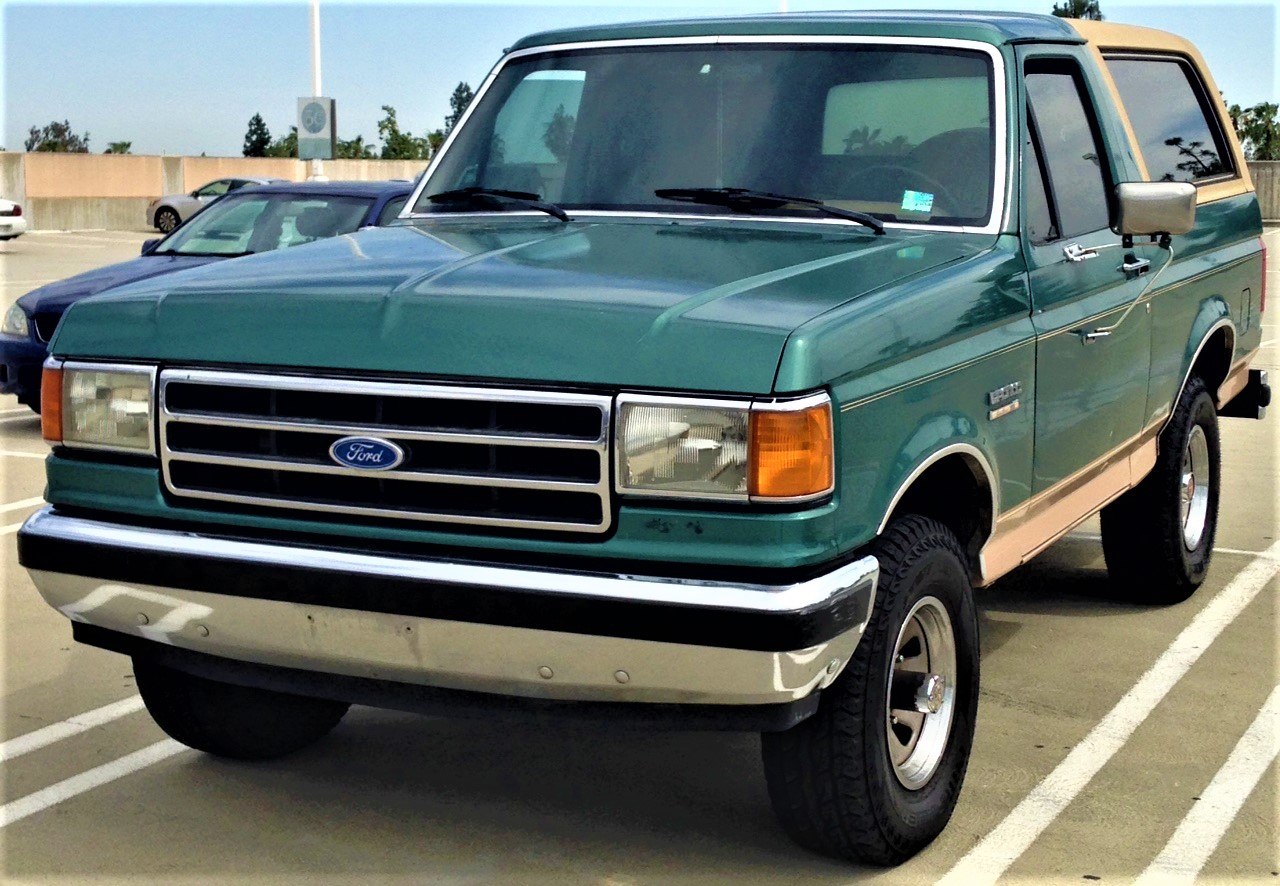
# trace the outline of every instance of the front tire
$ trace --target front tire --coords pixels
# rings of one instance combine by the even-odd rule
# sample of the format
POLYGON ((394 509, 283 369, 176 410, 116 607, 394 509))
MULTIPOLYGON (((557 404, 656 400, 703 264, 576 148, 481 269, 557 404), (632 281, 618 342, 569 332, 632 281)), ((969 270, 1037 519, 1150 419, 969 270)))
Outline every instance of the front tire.
POLYGON ((179 224, 180 220, 177 214, 173 209, 165 207, 160 209, 156 212, 154 221, 156 229, 165 234, 172 232, 179 224))
POLYGON ((1144 603, 1163 605, 1179 603, 1192 596, 1206 576, 1215 539, 1219 500, 1220 448, 1216 408, 1205 382, 1199 377, 1190 378, 1161 437, 1156 466, 1141 483, 1101 511, 1102 544, 1109 575, 1125 597, 1144 603))
POLYGON ((844 673, 821 694, 818 712, 788 731, 762 735, 765 775, 773 807, 785 830, 803 847, 841 859, 888 866, 905 861, 929 844, 948 823, 958 799, 971 750, 977 707, 979 671, 978 625, 963 549, 949 529, 932 519, 911 515, 894 520, 874 546, 881 570, 872 619, 844 673))
POLYGON ((148 711, 159 726, 172 738, 192 748, 223 757, 246 760, 270 759, 292 753, 317 741, 333 729, 349 708, 349 704, 229 684, 192 675, 135 657, 133 663, 137 685, 148 711))

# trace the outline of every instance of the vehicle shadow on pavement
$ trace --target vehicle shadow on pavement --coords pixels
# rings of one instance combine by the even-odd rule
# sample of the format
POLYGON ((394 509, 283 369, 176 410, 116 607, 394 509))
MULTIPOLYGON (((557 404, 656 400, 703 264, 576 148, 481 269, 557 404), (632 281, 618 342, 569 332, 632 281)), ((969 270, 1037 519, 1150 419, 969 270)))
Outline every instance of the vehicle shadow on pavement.
POLYGON ((676 870, 712 881, 790 882, 800 878, 846 881, 860 869, 812 855, 791 844, 774 820, 763 783, 758 737, 749 734, 660 732, 585 725, 523 726, 444 720, 355 707, 330 737, 314 748, 281 761, 258 764, 235 763, 205 756, 188 758, 180 775, 204 824, 206 842, 233 837, 214 833, 223 818, 236 830, 235 817, 257 817, 259 848, 234 833, 234 843, 245 856, 264 862, 254 873, 281 871, 489 878, 540 882, 567 877, 666 878, 676 870), (310 843, 306 852, 289 853, 287 867, 278 867, 280 848, 296 837, 310 843), (370 835, 369 853, 340 847, 361 833, 370 835), (263 819, 262 812, 273 808, 295 812, 263 819))

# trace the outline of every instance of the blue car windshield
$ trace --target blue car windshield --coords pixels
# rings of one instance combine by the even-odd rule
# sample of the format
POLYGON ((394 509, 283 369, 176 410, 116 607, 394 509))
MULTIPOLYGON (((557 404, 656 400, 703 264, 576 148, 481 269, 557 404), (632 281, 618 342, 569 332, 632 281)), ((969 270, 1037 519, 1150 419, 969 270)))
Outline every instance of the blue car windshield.
POLYGON ((360 227, 373 201, 368 197, 274 194, 232 194, 210 205, 165 239, 152 254, 231 257, 275 250, 354 231, 360 227))

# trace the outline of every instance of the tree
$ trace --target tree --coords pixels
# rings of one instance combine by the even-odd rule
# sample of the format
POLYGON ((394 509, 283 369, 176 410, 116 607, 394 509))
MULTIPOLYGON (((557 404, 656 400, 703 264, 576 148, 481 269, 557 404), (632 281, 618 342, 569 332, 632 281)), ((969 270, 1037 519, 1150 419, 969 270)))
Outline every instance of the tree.
POLYGON ((49 152, 88 153, 89 133, 78 135, 73 132, 67 120, 60 122, 54 121, 43 127, 31 127, 25 142, 25 149, 29 152, 49 152))
POLYGON ((1104 19, 1098 0, 1063 0, 1062 4, 1055 2, 1052 10, 1052 14, 1059 17, 1100 21, 1104 19))
POLYGON ((443 129, 437 129, 426 134, 426 138, 428 145, 430 156, 434 157, 436 153, 443 144, 446 136, 443 129))
POLYGON ((470 85, 465 82, 460 82, 455 88, 450 98, 451 113, 445 119, 444 132, 446 137, 460 119, 474 97, 474 93, 470 85))
POLYGON ((272 141, 270 132, 260 113, 256 113, 250 118, 244 141, 243 152, 244 157, 265 157, 272 141))
POLYGON ((1280 105, 1264 102, 1249 108, 1242 108, 1238 105, 1231 105, 1228 110, 1231 121, 1248 159, 1255 160, 1280 160, 1280 105))
POLYGON ((381 159, 406 159, 411 160, 428 159, 430 150, 426 138, 416 137, 409 132, 400 130, 394 107, 385 104, 382 108, 385 116, 378 124, 379 136, 382 142, 381 159))
POLYGON ((556 109, 544 132, 543 141, 546 147, 559 162, 563 163, 567 158, 571 144, 576 118, 566 113, 564 105, 560 104, 556 109))
POLYGON ((109 154, 129 154, 131 150, 132 141, 117 141, 115 142, 110 142, 104 153, 109 154))
POLYGON ((336 144, 335 159, 373 159, 378 157, 374 147, 365 143, 362 135, 358 135, 353 138, 346 140, 338 139, 336 144))
POLYGON ((297 127, 291 125, 289 135, 273 140, 266 150, 265 156, 283 158, 296 158, 298 154, 298 148, 297 127))

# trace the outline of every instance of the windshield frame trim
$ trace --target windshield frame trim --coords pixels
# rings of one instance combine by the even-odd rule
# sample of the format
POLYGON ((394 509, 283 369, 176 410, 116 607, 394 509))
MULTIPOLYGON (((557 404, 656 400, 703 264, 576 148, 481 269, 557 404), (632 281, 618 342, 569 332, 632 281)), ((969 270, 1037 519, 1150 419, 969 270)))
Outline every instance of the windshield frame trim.
MULTIPOLYGON (((747 44, 890 45, 935 47, 976 51, 985 54, 992 63, 994 142, 991 209, 985 224, 961 226, 891 221, 881 221, 886 228, 951 233, 999 234, 1006 230, 1012 203, 1009 167, 1008 73, 1000 46, 982 41, 958 38, 867 35, 762 34, 754 35, 712 35, 635 38, 575 42, 532 47, 505 54, 491 70, 463 114, 430 161, 397 219, 406 220, 489 218, 496 216, 538 216, 541 212, 520 210, 508 211, 429 213, 412 211, 427 188, 436 169, 505 66, 515 60, 531 56, 586 49, 626 48, 643 46, 747 44)), ((727 220, 774 223, 781 222, 847 227, 851 222, 835 218, 810 218, 787 215, 747 215, 733 212, 705 213, 610 210, 566 210, 574 218, 650 218, 668 220, 727 220)))

